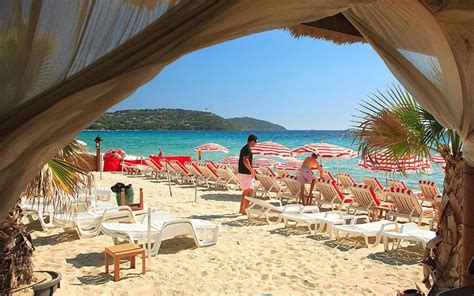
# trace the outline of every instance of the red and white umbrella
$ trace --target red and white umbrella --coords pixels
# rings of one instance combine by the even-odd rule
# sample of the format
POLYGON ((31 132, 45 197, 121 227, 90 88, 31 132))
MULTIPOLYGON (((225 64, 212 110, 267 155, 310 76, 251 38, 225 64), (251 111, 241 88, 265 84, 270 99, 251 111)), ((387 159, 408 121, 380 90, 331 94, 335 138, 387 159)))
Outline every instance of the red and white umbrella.
POLYGON ((312 143, 305 145, 296 148, 290 151, 295 154, 310 153, 314 153, 324 159, 341 158, 352 158, 357 156, 357 152, 351 149, 343 147, 336 145, 325 143, 312 143))
MULTIPOLYGON (((275 167, 280 165, 280 162, 276 161, 272 159, 261 158, 259 159, 254 159, 252 165, 252 166, 256 168, 263 167, 275 167)), ((223 159, 218 162, 218 165, 233 165, 238 164, 239 157, 235 156, 231 156, 233 157, 227 157, 223 159)))
POLYGON ((410 156, 404 157, 397 159, 390 157, 384 152, 380 152, 372 155, 363 159, 359 162, 359 166, 373 171, 383 171, 388 173, 393 172, 419 172, 428 171, 432 168, 428 161, 415 156, 410 156))
POLYGON ((252 150, 253 155, 272 156, 283 158, 292 158, 292 156, 289 148, 285 146, 275 142, 268 141, 266 142, 257 143, 254 147, 251 148, 252 150))
POLYGON ((277 168, 281 168, 289 171, 293 171, 298 170, 300 169, 303 162, 304 161, 297 160, 295 161, 289 161, 285 163, 284 163, 277 167, 277 168))
POLYGON ((441 165, 445 165, 446 163, 444 159, 441 155, 442 154, 436 154, 431 157, 431 161, 437 164, 441 165))
POLYGON ((443 171, 446 167, 446 163, 445 159, 440 155, 442 154, 436 154, 431 157, 431 161, 439 165, 441 165, 441 169, 442 167, 443 171))
POLYGON ((219 144, 213 143, 206 143, 195 148, 196 151, 200 151, 198 150, 204 151, 208 151, 221 152, 228 153, 229 151, 227 148, 219 144))
POLYGON ((238 162, 239 158, 237 156, 233 156, 231 157, 227 157, 223 159, 218 162, 218 165, 233 165, 238 164, 238 162))
POLYGON ((252 166, 256 168, 263 167, 275 167, 280 165, 280 162, 276 161, 277 160, 262 158, 258 158, 260 159, 254 159, 252 165, 252 166))

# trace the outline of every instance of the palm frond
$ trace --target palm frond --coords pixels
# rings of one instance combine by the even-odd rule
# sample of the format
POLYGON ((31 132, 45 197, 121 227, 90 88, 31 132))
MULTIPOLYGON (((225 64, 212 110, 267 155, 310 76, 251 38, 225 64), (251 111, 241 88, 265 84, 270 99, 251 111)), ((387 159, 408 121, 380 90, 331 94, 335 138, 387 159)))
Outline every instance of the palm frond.
POLYGON ((430 113, 423 109, 409 93, 400 86, 392 86, 385 92, 378 91, 370 95, 368 100, 363 100, 357 110, 358 114, 354 116, 354 142, 358 142, 360 155, 364 158, 370 158, 374 153, 383 152, 386 157, 395 161, 403 157, 412 156, 423 158, 429 158, 433 150, 440 151, 441 147, 449 146, 451 153, 458 154, 463 148, 458 134, 454 131, 447 131, 430 113))

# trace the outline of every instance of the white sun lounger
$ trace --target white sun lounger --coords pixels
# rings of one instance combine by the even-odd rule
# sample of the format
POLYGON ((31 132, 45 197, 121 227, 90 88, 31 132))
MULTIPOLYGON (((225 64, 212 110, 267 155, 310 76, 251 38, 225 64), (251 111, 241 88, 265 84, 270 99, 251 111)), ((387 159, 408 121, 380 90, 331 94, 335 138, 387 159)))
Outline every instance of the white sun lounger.
POLYGON ((291 204, 283 206, 280 200, 275 199, 263 200, 257 198, 249 197, 245 197, 250 203, 250 205, 246 211, 248 219, 250 220, 254 218, 263 218, 267 220, 268 224, 277 224, 281 222, 283 218, 281 215, 283 213, 304 213, 319 212, 319 208, 316 206, 304 206, 297 204, 291 204), (271 220, 276 219, 275 222, 271 220))
POLYGON ((425 249, 427 242, 436 237, 436 233, 430 230, 420 229, 417 224, 412 222, 401 224, 395 221, 395 229, 387 231, 383 231, 382 233, 385 251, 389 251, 389 239, 394 239, 395 241, 392 246, 391 250, 399 248, 401 241, 404 240, 416 242, 420 242, 425 249))
POLYGON ((134 213, 129 206, 115 206, 111 208, 99 210, 93 210, 89 209, 88 211, 69 214, 54 214, 53 223, 57 226, 65 228, 74 228, 78 234, 80 238, 87 238, 94 237, 100 234, 100 225, 105 222, 112 221, 117 221, 133 223, 137 221, 134 213))
POLYGON ((31 199, 22 199, 20 203, 20 208, 22 209, 24 216, 31 216, 31 218, 35 220, 38 219, 43 230, 45 230, 55 226, 52 222, 53 212, 54 214, 54 208, 52 204, 46 205, 43 197, 36 197, 35 200, 31 199), (49 221, 46 220, 49 219, 49 221))
POLYGON ((314 236, 323 231, 325 226, 327 225, 327 231, 330 238, 332 238, 331 225, 341 225, 346 223, 346 221, 351 219, 355 216, 343 212, 337 211, 327 211, 329 212, 309 213, 289 213, 285 212, 280 215, 281 216, 286 227, 292 226, 296 226, 300 224, 307 226, 310 232, 314 230, 314 236), (295 223, 292 225, 290 221, 295 223))
MULTIPOLYGON (((158 254, 162 241, 182 236, 189 236, 193 238, 197 246, 201 247, 213 245, 217 243, 219 229, 219 225, 204 220, 194 219, 173 219, 168 213, 157 213, 152 216, 151 235, 153 242, 153 246, 151 250, 151 255, 154 256, 158 254)), ((142 223, 102 223, 101 229, 104 234, 111 236, 116 244, 119 243, 119 239, 131 242, 139 242, 146 243, 148 235, 147 217, 142 223)))
POLYGON ((340 233, 346 234, 346 237, 351 235, 354 236, 360 236, 364 237, 365 243, 367 247, 372 247, 377 245, 380 243, 383 231, 391 230, 395 229, 395 225, 392 221, 383 220, 372 222, 370 222, 369 217, 365 215, 360 216, 354 216, 351 221, 349 225, 332 225, 331 228, 335 232, 336 240, 340 238, 340 233), (375 237, 375 241, 374 244, 369 244, 368 237, 375 237), (356 224, 356 222, 361 220, 366 221, 366 223, 356 224))

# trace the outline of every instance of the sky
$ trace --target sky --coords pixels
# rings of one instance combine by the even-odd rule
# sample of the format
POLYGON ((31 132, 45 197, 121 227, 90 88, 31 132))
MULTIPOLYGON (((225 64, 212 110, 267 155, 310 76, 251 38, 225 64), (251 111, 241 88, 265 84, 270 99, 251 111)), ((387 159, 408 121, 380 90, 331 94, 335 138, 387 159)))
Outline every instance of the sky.
POLYGON ((339 45, 310 38, 295 39, 286 31, 276 30, 251 35, 199 50, 182 57, 168 66, 157 76, 110 110, 132 109, 177 108, 212 112, 226 118, 249 116, 283 125, 286 129, 301 130, 342 130, 350 128, 358 105, 377 90, 383 91, 392 85, 398 83, 381 59, 368 44, 339 45))

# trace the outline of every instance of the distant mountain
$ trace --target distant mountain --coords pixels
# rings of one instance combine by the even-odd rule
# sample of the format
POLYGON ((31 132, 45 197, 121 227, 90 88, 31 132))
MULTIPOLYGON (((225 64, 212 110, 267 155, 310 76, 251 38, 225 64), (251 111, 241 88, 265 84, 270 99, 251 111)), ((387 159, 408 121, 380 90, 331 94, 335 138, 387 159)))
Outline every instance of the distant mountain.
POLYGON ((285 127, 266 121, 248 117, 238 117, 234 118, 231 118, 225 119, 229 122, 239 127, 239 129, 244 130, 248 130, 271 131, 285 131, 286 129, 285 127))
POLYGON ((112 112, 108 112, 89 127, 89 129, 98 130, 285 130, 283 126, 276 125, 269 122, 247 117, 226 119, 211 112, 207 112, 178 109, 140 109, 136 110, 123 110, 112 112))

